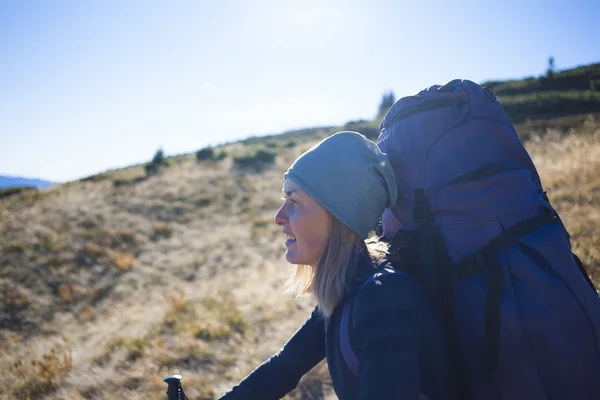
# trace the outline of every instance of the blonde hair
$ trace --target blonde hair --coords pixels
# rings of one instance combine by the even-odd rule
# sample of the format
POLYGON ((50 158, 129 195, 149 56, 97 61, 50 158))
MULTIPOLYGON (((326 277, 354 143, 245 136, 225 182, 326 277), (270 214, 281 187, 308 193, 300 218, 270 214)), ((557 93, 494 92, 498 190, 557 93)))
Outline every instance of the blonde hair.
POLYGON ((332 215, 332 224, 326 248, 316 268, 306 265, 296 265, 292 274, 286 283, 287 292, 297 296, 312 294, 316 300, 321 314, 327 318, 331 315, 348 290, 352 289, 358 268, 358 259, 361 253, 368 254, 372 260, 377 261, 387 254, 387 245, 375 239, 362 240, 357 234, 332 215))

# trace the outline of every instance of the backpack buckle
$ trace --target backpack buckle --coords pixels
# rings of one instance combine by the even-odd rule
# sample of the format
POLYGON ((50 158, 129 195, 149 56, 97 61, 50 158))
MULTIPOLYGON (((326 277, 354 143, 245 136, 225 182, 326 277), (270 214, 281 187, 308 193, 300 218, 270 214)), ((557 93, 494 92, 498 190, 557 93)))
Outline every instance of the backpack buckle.
POLYGON ((412 215, 414 220, 417 221, 421 226, 429 215, 429 210, 428 206, 427 197, 423 188, 418 188, 414 190, 414 195, 415 203, 413 209, 412 215))

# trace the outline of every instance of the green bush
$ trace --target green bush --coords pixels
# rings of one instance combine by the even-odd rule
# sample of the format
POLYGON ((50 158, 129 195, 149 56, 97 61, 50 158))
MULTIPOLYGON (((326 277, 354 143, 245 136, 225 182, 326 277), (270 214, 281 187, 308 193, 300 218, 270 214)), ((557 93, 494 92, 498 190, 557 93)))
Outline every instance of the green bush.
POLYGON ((86 182, 98 182, 107 179, 107 174, 105 173, 101 173, 99 174, 93 175, 82 178, 81 181, 86 182))
POLYGON ((378 125, 375 121, 359 120, 356 121, 350 121, 346 123, 343 127, 344 130, 353 131, 363 134, 366 137, 371 140, 376 140, 380 134, 378 125))
POLYGON ((153 158, 150 163, 146 164, 145 167, 146 175, 149 176, 155 175, 159 172, 161 167, 167 167, 170 165, 169 161, 165 159, 163 150, 159 148, 156 152, 153 158))
POLYGON ((37 188, 33 187, 21 186, 17 186, 19 187, 11 187, 0 189, 0 198, 3 198, 11 196, 18 194, 27 193, 38 192, 39 190, 37 188))
POLYGON ((218 153, 211 147, 207 147, 199 150, 196 153, 196 158, 198 162, 207 161, 218 161, 226 158, 227 154, 226 152, 222 150, 218 153))
POLYGON ((171 226, 164 224, 160 225, 157 225, 152 228, 153 232, 152 233, 151 240, 156 241, 162 238, 163 238, 167 239, 171 237, 174 230, 171 226))
POLYGON ((214 158, 215 154, 213 149, 209 147, 196 151, 196 157, 197 161, 200 161, 211 160, 214 158))
POLYGON ((16 379, 17 386, 15 389, 14 398, 25 399, 42 398, 50 394, 60 387, 64 378, 72 370, 72 358, 69 350, 62 349, 58 347, 54 347, 40 358, 27 363, 20 360, 14 363, 13 367, 11 372, 16 379))
POLYGON ((274 162, 276 157, 276 153, 275 152, 263 149, 259 149, 255 151, 250 151, 246 153, 234 156, 233 159, 235 165, 241 168, 256 168, 260 169, 274 162))
MULTIPOLYGON (((116 178, 112 180, 113 185, 116 187, 125 186, 134 184, 139 183, 145 180, 145 176, 136 176, 138 177, 128 178, 116 178)), ((149 173, 146 165, 146 175, 151 175, 154 173, 149 173)))
POLYGON ((160 166, 152 163, 149 163, 145 165, 145 171, 147 176, 152 176, 158 174, 160 166))

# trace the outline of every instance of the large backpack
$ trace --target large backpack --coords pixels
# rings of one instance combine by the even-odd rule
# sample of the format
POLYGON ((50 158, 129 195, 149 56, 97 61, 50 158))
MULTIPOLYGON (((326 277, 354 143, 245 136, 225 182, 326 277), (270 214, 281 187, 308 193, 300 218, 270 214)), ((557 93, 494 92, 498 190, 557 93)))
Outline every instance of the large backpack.
POLYGON ((442 86, 432 86, 413 96, 399 99, 386 115, 380 126, 379 147, 388 155, 395 173, 399 190, 398 203, 382 215, 383 235, 389 240, 391 254, 403 260, 408 272, 420 280, 428 294, 445 330, 451 352, 459 399, 600 399, 600 298, 578 259, 572 254, 567 231, 549 202, 533 163, 519 139, 511 122, 493 93, 487 88, 466 80, 454 80, 442 86))

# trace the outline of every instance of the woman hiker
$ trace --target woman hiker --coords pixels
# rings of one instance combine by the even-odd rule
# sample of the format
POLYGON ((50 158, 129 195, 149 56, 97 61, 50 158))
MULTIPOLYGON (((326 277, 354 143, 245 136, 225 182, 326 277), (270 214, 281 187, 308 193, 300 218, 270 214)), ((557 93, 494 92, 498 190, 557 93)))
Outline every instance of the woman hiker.
POLYGON ((385 209, 395 204, 398 190, 390 162, 376 145, 356 132, 339 132, 327 138, 299 157, 284 175, 284 202, 274 218, 286 237, 286 260, 297 267, 289 281, 290 291, 296 295, 311 294, 318 304, 309 318, 280 350, 219 399, 224 400, 280 399, 296 387, 301 377, 326 357, 334 389, 339 399, 447 399, 447 365, 443 335, 421 285, 413 278, 398 270, 386 260, 385 244, 367 238, 385 209))

